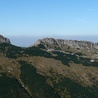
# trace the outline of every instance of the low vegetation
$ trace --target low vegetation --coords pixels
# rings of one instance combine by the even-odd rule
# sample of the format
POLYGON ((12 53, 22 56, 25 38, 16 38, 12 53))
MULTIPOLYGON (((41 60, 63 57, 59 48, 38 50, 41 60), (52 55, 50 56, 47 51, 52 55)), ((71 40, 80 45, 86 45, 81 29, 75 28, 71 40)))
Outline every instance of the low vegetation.
POLYGON ((81 52, 75 52, 67 50, 66 51, 56 50, 49 51, 42 45, 25 48, 19 47, 7 43, 4 43, 0 44, 0 56, 4 58, 5 58, 3 64, 1 61, 0 66, 0 98, 98 98, 98 93, 97 95, 98 89, 98 61, 94 59, 92 59, 81 52), (11 67, 6 63, 10 64, 12 63, 11 67), (8 63, 8 59, 9 61, 11 63, 8 63))

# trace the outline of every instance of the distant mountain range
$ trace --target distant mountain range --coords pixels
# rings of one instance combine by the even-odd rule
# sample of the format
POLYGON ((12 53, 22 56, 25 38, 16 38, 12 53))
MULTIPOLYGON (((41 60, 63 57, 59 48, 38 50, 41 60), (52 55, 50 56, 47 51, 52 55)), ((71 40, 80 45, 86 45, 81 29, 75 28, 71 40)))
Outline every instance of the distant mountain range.
POLYGON ((58 39, 50 38, 46 38, 38 40, 37 42, 29 47, 25 48, 23 47, 19 47, 11 44, 10 40, 0 35, 0 98, 98 98, 98 43, 95 43, 87 41, 67 40, 58 39))

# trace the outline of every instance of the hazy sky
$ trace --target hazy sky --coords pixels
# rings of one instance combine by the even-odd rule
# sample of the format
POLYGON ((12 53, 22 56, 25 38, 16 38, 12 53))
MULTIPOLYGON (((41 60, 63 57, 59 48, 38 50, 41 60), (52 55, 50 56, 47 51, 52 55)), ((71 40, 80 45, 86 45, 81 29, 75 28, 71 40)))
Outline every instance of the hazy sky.
POLYGON ((34 36, 38 37, 42 36, 46 37, 65 36, 93 36, 98 36, 98 0, 0 0, 0 34, 4 35, 5 36, 27 36, 29 37, 34 36))

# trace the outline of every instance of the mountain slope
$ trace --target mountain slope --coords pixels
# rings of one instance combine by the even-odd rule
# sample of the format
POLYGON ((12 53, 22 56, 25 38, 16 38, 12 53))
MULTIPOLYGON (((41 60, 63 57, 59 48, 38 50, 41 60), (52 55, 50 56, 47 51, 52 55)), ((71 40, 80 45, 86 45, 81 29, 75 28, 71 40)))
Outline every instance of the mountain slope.
POLYGON ((24 48, 15 46, 9 43, 1 43, 0 46, 0 88, 4 88, 2 89, 4 90, 0 89, 0 98, 9 98, 7 97, 14 98, 64 98, 98 98, 98 68, 97 51, 97 44, 92 43, 83 41, 84 42, 78 41, 67 41, 48 38, 37 41, 32 47, 24 48), (90 55, 86 52, 89 50, 90 55), (4 92, 6 92, 6 97, 4 93, 4 92), (96 54, 96 58, 94 55, 96 54), (88 50, 87 51, 87 46, 88 48, 88 50), (61 43, 65 42, 64 43, 64 44, 61 43), (8 82, 5 81, 10 81, 8 82))

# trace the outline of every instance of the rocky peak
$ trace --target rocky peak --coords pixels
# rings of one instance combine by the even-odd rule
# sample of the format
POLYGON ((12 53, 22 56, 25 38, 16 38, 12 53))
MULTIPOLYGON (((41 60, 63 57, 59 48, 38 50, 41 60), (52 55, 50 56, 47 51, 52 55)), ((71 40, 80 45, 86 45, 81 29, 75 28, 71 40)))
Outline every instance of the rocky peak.
POLYGON ((4 37, 1 35, 0 36, 0 43, 10 43, 10 40, 9 39, 4 37))
POLYGON ((44 38, 39 40, 33 45, 37 46, 42 45, 47 49, 60 49, 61 50, 67 48, 72 48, 82 50, 86 49, 89 50, 97 50, 98 48, 98 43, 94 43, 89 41, 84 41, 70 40, 64 40, 60 39, 48 38, 44 38))

